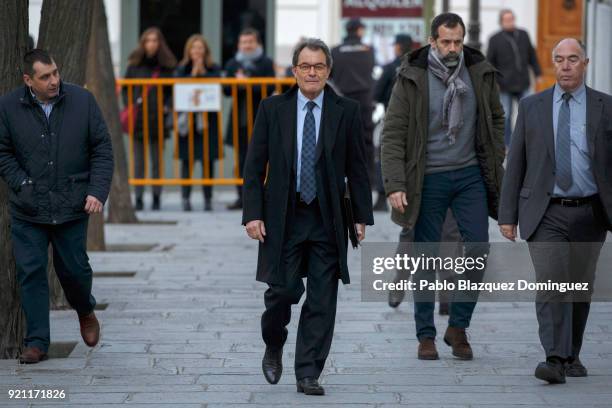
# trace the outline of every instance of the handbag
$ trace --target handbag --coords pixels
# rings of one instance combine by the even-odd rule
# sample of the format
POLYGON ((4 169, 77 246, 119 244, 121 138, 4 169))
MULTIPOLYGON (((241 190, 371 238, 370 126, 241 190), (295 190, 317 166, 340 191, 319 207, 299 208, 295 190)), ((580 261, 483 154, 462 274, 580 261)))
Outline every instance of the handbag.
MULTIPOLYGON (((142 98, 139 97, 136 102, 131 105, 126 105, 120 112, 120 121, 122 129, 124 133, 129 133, 129 125, 130 117, 132 117, 134 122, 135 122, 139 113, 140 105, 142 102, 142 98)), ((161 71, 159 67, 156 67, 153 71, 151 78, 158 78, 161 71)), ((152 85, 146 85, 144 91, 148 95, 152 85)))
POLYGON ((120 119, 121 127, 124 133, 129 133, 129 125, 130 117, 132 117, 134 122, 135 122, 139 112, 139 102, 127 106, 122 109, 120 113, 120 119))

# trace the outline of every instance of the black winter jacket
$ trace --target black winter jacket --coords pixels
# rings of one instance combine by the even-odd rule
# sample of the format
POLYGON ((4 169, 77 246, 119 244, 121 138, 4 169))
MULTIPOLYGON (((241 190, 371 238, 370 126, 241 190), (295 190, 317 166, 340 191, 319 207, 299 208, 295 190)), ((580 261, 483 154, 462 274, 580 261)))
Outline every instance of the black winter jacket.
POLYGON ((104 203, 109 193, 113 171, 113 156, 111 140, 101 112, 92 94, 82 87, 62 82, 58 96, 48 121, 42 109, 33 98, 28 87, 21 87, 0 98, 0 175, 10 187, 9 197, 12 216, 31 222, 46 224, 59 224, 88 216, 84 210, 86 196, 91 195, 104 203))

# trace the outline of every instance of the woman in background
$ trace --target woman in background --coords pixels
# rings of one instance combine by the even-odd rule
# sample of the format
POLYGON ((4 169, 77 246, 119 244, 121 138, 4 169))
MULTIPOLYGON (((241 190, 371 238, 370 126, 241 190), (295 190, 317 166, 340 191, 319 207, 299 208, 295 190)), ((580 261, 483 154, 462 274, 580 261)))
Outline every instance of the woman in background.
MULTIPOLYGON (((189 124, 193 129, 193 160, 202 162, 203 177, 205 173, 204 146, 204 139, 205 131, 208 135, 208 174, 211 179, 214 175, 214 165, 219 156, 218 127, 217 112, 202 113, 194 111, 191 123, 187 120, 187 113, 181 113, 179 119, 179 157, 181 161, 181 177, 187 179, 191 178, 189 150, 189 124), (207 120, 204 120, 203 115, 207 115, 207 120)), ((216 78, 221 77, 221 69, 214 61, 207 40, 200 34, 193 34, 187 40, 184 50, 184 55, 175 73, 176 77, 196 77, 200 78, 209 77, 216 78)), ((191 191, 191 185, 184 185, 182 189, 182 201, 184 211, 191 211, 192 207, 190 199, 191 191)), ((204 211, 212 211, 212 186, 203 186, 204 198, 204 211)))
MULTIPOLYGON (((156 27, 152 27, 145 30, 141 35, 138 47, 128 56, 128 65, 125 78, 155 78, 172 77, 177 62, 175 56, 169 48, 161 31, 156 27)), ((136 115, 134 123, 134 172, 136 178, 144 178, 145 171, 144 164, 144 137, 142 103, 142 97, 143 91, 147 93, 148 133, 148 142, 150 159, 152 166, 152 178, 160 178, 158 109, 157 86, 134 86, 132 103, 136 105, 136 115)), ((143 200, 144 186, 135 186, 136 200, 135 206, 136 210, 143 210, 143 200)), ((161 186, 153 186, 153 193, 152 210, 160 210, 160 205, 161 186)), ((163 98, 164 111, 167 111, 171 96, 171 91, 169 87, 164 87, 163 98)), ((124 102, 127 107, 127 88, 123 89, 124 102)), ((164 132, 165 139, 170 136, 169 132, 164 132)))

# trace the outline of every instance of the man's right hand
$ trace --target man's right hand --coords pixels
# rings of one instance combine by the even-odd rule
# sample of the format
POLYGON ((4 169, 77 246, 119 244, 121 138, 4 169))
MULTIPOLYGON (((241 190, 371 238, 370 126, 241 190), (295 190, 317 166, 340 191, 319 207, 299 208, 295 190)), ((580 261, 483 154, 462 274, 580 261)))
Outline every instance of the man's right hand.
POLYGON ((500 231, 505 238, 512 241, 515 241, 517 236, 517 225, 513 224, 501 224, 503 225, 499 225, 500 229, 500 231))
POLYGON ((407 202, 406 193, 402 191, 399 191, 389 194, 388 199, 391 206, 398 211, 403 214, 408 203, 407 202))
POLYGON ((260 241, 262 243, 264 242, 264 238, 266 234, 265 226, 263 220, 254 220, 246 223, 246 230, 249 237, 256 240, 260 241))

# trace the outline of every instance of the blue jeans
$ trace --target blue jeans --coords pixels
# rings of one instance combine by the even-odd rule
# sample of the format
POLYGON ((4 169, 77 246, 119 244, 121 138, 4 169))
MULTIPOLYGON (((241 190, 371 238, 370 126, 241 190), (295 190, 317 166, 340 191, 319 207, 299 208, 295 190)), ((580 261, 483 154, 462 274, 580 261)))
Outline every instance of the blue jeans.
MULTIPOLYGON (((486 190, 480 167, 476 165, 461 169, 426 175, 423 184, 420 211, 414 230, 416 243, 436 243, 440 242, 442 227, 449 207, 457 223, 465 248, 465 256, 476 257, 482 256, 488 252, 488 211, 486 190)), ((417 338, 421 339, 425 337, 436 338, 436 329, 434 323, 434 308, 435 292, 429 291, 423 296, 415 293, 415 318, 417 338)), ((462 293, 459 301, 450 300, 449 327, 465 328, 469 326, 477 298, 477 293, 469 294, 462 293)), ((480 280, 484 272, 467 271, 463 276, 472 280, 480 280)), ((428 244, 426 249, 427 255, 435 255, 436 245, 428 244)), ((426 279, 423 273, 416 272, 414 279, 426 279)))
POLYGON ((505 114, 504 140, 506 148, 509 148, 511 140, 511 136, 513 131, 513 123, 512 119, 513 115, 513 106, 514 100, 520 101, 525 96, 529 95, 530 91, 526 90, 519 93, 514 93, 500 92, 500 100, 504 110, 505 114))

